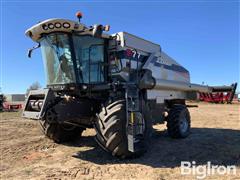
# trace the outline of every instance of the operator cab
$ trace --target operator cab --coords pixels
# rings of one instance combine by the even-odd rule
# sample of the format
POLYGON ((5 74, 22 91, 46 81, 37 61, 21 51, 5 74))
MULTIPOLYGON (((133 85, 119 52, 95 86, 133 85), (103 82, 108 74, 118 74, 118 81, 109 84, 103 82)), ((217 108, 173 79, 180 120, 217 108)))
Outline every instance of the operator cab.
POLYGON ((102 84, 106 83, 107 77, 107 69, 105 66, 107 59, 106 53, 109 36, 102 34, 103 31, 109 30, 109 26, 95 25, 92 27, 87 27, 79 22, 81 17, 78 13, 79 23, 73 21, 62 19, 49 19, 39 23, 26 31, 26 35, 39 44, 38 46, 28 51, 30 57, 32 50, 41 47, 47 82, 47 86, 49 87, 65 89, 70 85, 77 86, 84 86, 102 84))
POLYGON ((104 83, 104 70, 103 66, 104 62, 104 41, 103 39, 87 36, 72 35, 64 33, 50 33, 52 34, 45 35, 40 41, 46 74, 47 74, 47 85, 55 84, 59 84, 80 83, 84 84, 99 83, 104 83))

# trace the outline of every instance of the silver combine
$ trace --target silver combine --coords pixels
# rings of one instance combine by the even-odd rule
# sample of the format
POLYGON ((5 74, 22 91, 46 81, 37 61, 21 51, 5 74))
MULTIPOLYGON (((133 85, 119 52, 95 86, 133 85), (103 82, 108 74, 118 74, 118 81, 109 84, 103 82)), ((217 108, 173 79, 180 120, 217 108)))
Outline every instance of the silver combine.
POLYGON ((125 32, 121 32, 110 35, 103 32, 109 30, 110 26, 97 25, 89 26, 80 23, 81 13, 77 13, 78 22, 64 19, 50 19, 40 22, 26 31, 26 35, 38 44, 28 51, 29 58, 35 48, 41 48, 46 75, 47 88, 30 92, 22 116, 26 118, 37 119, 45 135, 58 143, 80 138, 82 132, 87 128, 96 128, 96 140, 101 147, 114 156, 121 158, 136 157, 144 153, 149 146, 153 124, 166 122, 169 135, 173 138, 186 138, 190 133, 190 115, 185 103, 186 99, 197 99, 197 92, 211 92, 215 90, 234 89, 235 86, 212 87, 190 83, 190 72, 165 53, 159 45, 125 32))

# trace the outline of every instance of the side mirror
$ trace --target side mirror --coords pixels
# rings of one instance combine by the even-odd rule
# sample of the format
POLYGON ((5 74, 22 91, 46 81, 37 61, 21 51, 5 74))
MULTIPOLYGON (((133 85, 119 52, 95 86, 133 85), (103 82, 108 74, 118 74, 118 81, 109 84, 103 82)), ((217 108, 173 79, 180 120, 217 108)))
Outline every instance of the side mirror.
POLYGON ((106 26, 96 24, 96 25, 93 26, 92 29, 93 34, 91 34, 95 37, 101 37, 103 31, 109 31, 110 29, 110 25, 104 25, 106 26))
POLYGON ((93 33, 92 35, 95 37, 101 37, 102 33, 104 29, 102 25, 94 25, 93 28, 92 34, 93 33))
POLYGON ((38 43, 38 45, 30 49, 29 48, 27 54, 28 58, 31 58, 32 52, 34 50, 40 47, 40 43, 38 43))
POLYGON ((31 58, 32 53, 33 49, 28 49, 27 55, 29 57, 27 58, 31 58))

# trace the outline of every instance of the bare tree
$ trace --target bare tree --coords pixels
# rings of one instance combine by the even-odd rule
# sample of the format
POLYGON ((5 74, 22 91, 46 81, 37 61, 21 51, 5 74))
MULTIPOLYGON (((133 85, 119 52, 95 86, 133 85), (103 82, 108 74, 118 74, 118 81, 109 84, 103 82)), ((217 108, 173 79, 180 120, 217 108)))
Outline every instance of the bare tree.
POLYGON ((35 82, 31 85, 30 86, 27 90, 26 92, 26 96, 28 96, 29 92, 32 90, 37 90, 41 88, 41 86, 39 82, 37 81, 35 82))

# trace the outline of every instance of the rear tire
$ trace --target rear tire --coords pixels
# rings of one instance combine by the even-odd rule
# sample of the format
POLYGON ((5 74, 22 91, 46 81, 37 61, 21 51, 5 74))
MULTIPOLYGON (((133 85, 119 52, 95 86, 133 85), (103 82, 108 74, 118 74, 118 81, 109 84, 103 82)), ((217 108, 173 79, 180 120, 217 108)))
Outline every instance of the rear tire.
POLYGON ((67 124, 61 124, 52 121, 55 120, 50 118, 56 117, 52 114, 55 113, 50 110, 48 110, 44 119, 39 120, 40 127, 42 131, 47 137, 51 139, 55 142, 57 143, 61 143, 65 142, 72 141, 80 137, 81 137, 82 132, 86 129, 83 128, 67 124))
POLYGON ((167 130, 170 137, 175 138, 183 138, 187 137, 190 133, 191 121, 190 114, 186 106, 184 105, 173 105, 168 114, 167 121, 167 130))
POLYGON ((96 140, 101 147, 112 154, 112 155, 120 158, 124 158, 137 157, 141 155, 145 152, 147 148, 147 144, 146 143, 151 133, 151 121, 147 120, 146 117, 147 114, 146 111, 148 108, 145 106, 143 113, 143 115, 145 126, 144 137, 138 142, 140 147, 143 147, 138 151, 133 153, 133 152, 128 151, 128 147, 127 130, 126 126, 127 122, 126 115, 126 104, 125 100, 119 100, 110 104, 106 107, 103 108, 101 112, 100 112, 97 120, 95 126, 96 132, 97 130, 96 140))

